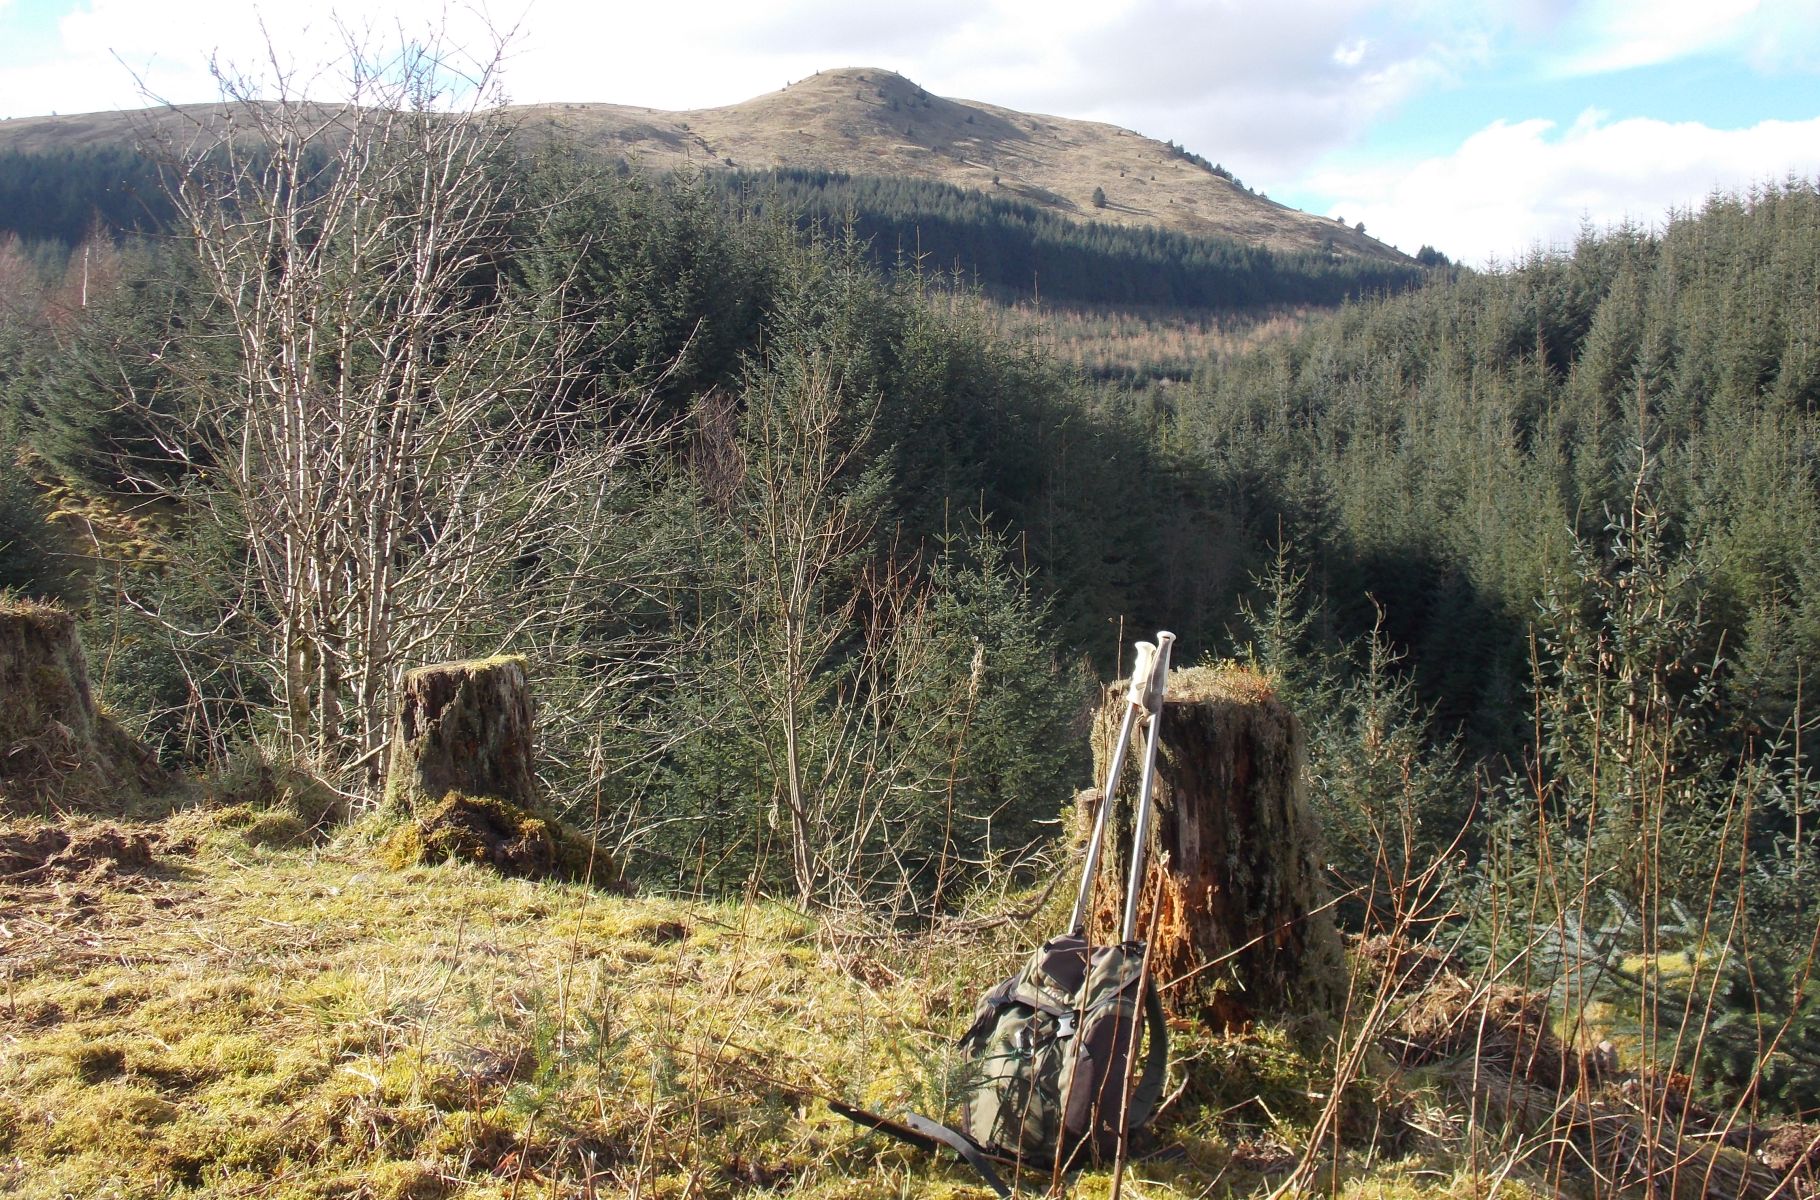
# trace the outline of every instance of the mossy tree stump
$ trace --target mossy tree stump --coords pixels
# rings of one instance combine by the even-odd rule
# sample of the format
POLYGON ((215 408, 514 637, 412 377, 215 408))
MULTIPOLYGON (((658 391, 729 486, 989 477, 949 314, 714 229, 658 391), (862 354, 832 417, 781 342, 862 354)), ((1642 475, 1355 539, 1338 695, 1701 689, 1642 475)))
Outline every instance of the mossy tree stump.
POLYGON ((479 863, 508 874, 532 878, 553 876, 616 884, 618 869, 542 809, 536 779, 534 713, 524 661, 516 656, 430 665, 407 672, 398 691, 385 796, 385 812, 401 822, 386 843, 386 858, 395 865, 456 860, 479 863))
POLYGON ((397 695, 386 787, 386 808, 396 815, 419 815, 452 792, 476 798, 491 798, 528 809, 536 800, 534 714, 524 661, 516 656, 428 665, 406 672, 397 695))
POLYGON ((61 809, 122 814, 149 796, 173 787, 173 781, 159 766, 154 755, 99 710, 94 700, 85 658, 73 617, 57 606, 28 601, 0 600, 0 811, 43 812, 61 809))
MULTIPOLYGON (((1162 716, 1152 823, 1136 931, 1150 940, 1151 968, 1171 1011, 1231 1025, 1259 1011, 1324 1008, 1336 1003, 1344 984, 1343 957, 1321 882, 1318 834, 1305 794, 1303 738, 1299 724, 1260 676, 1236 667, 1199 668, 1172 674, 1162 716)), ((1113 942, 1119 935, 1145 729, 1140 725, 1116 799, 1088 925, 1093 939, 1113 942)), ((1097 776, 1103 778, 1124 709, 1126 684, 1112 685, 1096 718, 1093 741, 1097 776)), ((1089 830, 1099 792, 1082 793, 1079 818, 1089 830)))

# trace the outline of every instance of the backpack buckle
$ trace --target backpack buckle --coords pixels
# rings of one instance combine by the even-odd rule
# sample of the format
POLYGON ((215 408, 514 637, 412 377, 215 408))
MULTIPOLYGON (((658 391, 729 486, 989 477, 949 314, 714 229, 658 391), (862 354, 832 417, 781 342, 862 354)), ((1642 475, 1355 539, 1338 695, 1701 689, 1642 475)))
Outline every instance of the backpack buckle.
POLYGON ((1072 1012, 1068 1012, 1058 1018, 1055 1037, 1059 1039, 1073 1036, 1076 1030, 1076 1015, 1072 1012))

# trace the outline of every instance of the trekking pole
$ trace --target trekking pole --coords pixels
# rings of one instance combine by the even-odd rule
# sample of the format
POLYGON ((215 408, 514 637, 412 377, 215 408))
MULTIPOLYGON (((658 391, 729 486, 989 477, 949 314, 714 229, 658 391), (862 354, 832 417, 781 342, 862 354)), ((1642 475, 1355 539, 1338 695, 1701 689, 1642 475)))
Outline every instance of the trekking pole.
POLYGON ((1137 814, 1135 820, 1134 839, 1120 943, 1130 942, 1134 938, 1140 889, 1144 876, 1144 858, 1151 807, 1156 755, 1160 737, 1161 718, 1166 692, 1171 647, 1175 634, 1162 630, 1157 635, 1155 659, 1143 704, 1148 714, 1148 727, 1137 814))
POLYGON ((1092 833, 1069 929, 1076 936, 1084 936, 1086 912, 1097 871, 1097 865, 1114 791, 1121 774, 1139 709, 1144 703, 1150 689, 1150 678, 1155 665, 1157 647, 1147 642, 1137 642, 1135 646, 1134 662, 1122 724, 1112 755, 1092 833))

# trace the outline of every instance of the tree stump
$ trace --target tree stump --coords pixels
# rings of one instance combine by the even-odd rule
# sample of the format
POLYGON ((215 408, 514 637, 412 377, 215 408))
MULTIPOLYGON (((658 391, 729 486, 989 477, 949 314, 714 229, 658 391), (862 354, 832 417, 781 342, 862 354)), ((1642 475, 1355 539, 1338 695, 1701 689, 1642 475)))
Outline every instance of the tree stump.
POLYGON ((0 811, 43 814, 65 810, 121 815, 152 796, 170 789, 174 781, 158 764, 154 755, 99 710, 93 698, 85 657, 72 616, 57 606, 28 601, 0 600, 0 811))
POLYGON ((384 803, 385 812, 402 822, 385 844, 386 859, 394 866, 457 860, 479 863, 511 875, 533 878, 554 876, 598 882, 617 882, 619 872, 607 858, 542 810, 535 773, 534 717, 524 661, 516 656, 424 666, 406 673, 397 698, 384 803))
MULTIPOLYGON (((1303 781, 1304 749, 1300 725, 1259 675, 1236 667, 1199 668, 1172 674, 1164 707, 1137 935, 1150 941, 1151 969, 1172 1012, 1231 1026, 1259 1011, 1329 1007, 1338 1001, 1346 979, 1340 943, 1321 884, 1318 836, 1303 781)), ((1119 937, 1145 728, 1135 730, 1125 778, 1117 789, 1089 923, 1089 937, 1108 942, 1119 937)), ((1095 722, 1093 743, 1097 777, 1103 778, 1124 710, 1126 684, 1110 687, 1095 722)), ((1079 817, 1090 830, 1099 791, 1082 793, 1079 817)))
POLYGON ((397 697, 385 794, 386 809, 397 815, 418 815, 453 792, 476 798, 491 798, 528 809, 536 799, 534 717, 524 660, 515 656, 423 666, 405 673, 397 697))

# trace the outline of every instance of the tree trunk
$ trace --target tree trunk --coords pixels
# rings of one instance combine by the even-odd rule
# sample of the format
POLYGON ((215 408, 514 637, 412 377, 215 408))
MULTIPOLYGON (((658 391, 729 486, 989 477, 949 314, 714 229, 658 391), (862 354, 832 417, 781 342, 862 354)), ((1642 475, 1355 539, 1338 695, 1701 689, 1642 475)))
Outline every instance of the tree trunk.
POLYGON ((528 810, 536 800, 533 711, 523 659, 513 657, 422 666, 406 673, 398 691, 385 796, 386 809, 397 816, 421 816, 452 793, 474 798, 491 798, 528 810))
MULTIPOLYGON (((1150 941, 1151 967, 1171 1011, 1230 1025, 1258 1011, 1331 1006, 1344 986, 1344 968, 1338 935, 1322 888, 1317 830, 1304 792, 1302 730, 1262 677, 1236 667, 1198 668, 1172 675, 1163 712, 1151 824, 1136 935, 1150 941)), ((1116 941, 1121 923, 1145 727, 1136 729, 1125 778, 1118 787, 1088 932, 1095 941, 1116 941)), ((1122 682, 1108 689, 1093 732, 1096 773, 1103 778, 1123 712, 1126 688, 1122 682)), ((1083 794, 1079 816, 1088 830, 1100 793, 1093 789, 1083 794)))
POLYGON ((93 698, 84 654, 71 614, 51 605, 0 599, 0 812, 47 815, 69 809, 122 816, 149 797, 172 788, 174 781, 160 768, 154 755, 98 709, 93 698))

